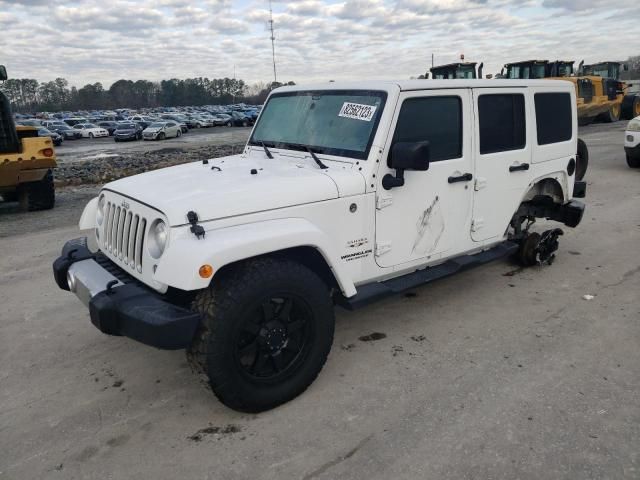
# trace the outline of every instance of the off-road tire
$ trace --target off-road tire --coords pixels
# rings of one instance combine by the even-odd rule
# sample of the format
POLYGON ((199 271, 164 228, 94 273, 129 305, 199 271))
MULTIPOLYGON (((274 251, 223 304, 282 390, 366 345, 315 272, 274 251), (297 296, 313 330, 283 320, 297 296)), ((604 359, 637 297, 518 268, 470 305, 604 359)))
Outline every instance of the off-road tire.
POLYGON ((607 109, 609 110, 601 115, 602 120, 606 123, 611 123, 619 121, 621 117, 621 105, 614 105, 607 109))
POLYGON ((623 99, 621 106, 621 118, 627 120, 633 119, 640 114, 640 95, 632 94, 627 94, 623 99))
POLYGON ((589 156, 589 152, 585 142, 582 139, 578 139, 577 143, 576 162, 575 180, 580 181, 585 177, 588 168, 589 156))
POLYGON ((318 375, 325 363, 333 341, 335 319, 333 306, 327 286, 316 274, 301 264, 284 259, 266 257, 241 263, 237 266, 216 276, 210 287, 198 293, 192 304, 192 309, 202 315, 202 321, 191 346, 187 351, 187 357, 194 370, 206 374, 211 388, 221 402, 234 410, 246 412, 258 412, 270 409, 291 400, 305 391, 318 375), (303 349, 283 378, 267 383, 251 378, 243 371, 235 353, 238 340, 244 330, 243 326, 252 319, 265 300, 282 294, 290 294, 306 305, 312 341, 305 341, 303 349))
POLYGON ((536 249, 542 236, 536 232, 532 232, 525 237, 520 244, 517 254, 517 261, 524 267, 529 267, 537 264, 537 254, 536 249))
POLYGON ((627 152, 626 156, 626 159, 627 163, 630 168, 640 168, 640 156, 633 157, 629 154, 627 152))
POLYGON ((590 124, 594 121, 594 117, 579 117, 578 120, 578 125, 581 126, 586 126, 590 124))
POLYGON ((158 134, 157 139, 160 140, 164 140, 166 137, 167 136, 163 133, 159 133, 161 134, 158 134))
POLYGON ((42 180, 35 182, 31 182, 20 185, 18 195, 21 210, 26 211, 35 211, 52 209, 55 204, 55 190, 52 170, 48 171, 42 180))

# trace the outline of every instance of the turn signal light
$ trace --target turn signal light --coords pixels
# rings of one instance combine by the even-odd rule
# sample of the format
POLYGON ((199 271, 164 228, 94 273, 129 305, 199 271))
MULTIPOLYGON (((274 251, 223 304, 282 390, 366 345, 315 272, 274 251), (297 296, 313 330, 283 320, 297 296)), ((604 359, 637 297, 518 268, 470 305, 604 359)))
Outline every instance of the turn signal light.
POLYGON ((42 152, 45 157, 52 157, 54 154, 54 150, 50 148, 47 148, 42 151, 42 152))
POLYGON ((213 272, 213 268, 211 265, 205 264, 199 268, 199 275, 203 278, 209 278, 212 276, 213 272))

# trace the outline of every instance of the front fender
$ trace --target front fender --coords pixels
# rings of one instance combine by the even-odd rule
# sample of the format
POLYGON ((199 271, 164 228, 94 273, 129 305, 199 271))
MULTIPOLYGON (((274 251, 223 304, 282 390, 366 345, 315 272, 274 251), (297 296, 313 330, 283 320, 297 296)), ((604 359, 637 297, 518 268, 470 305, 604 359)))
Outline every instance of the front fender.
POLYGON ((160 282, 182 290, 191 291, 206 288, 211 280, 201 278, 198 273, 200 266, 206 263, 214 267, 214 273, 226 265, 242 260, 290 248, 309 246, 317 249, 331 270, 343 294, 347 297, 357 294, 354 284, 341 262, 329 238, 311 222, 302 218, 286 218, 223 228, 207 231, 204 238, 198 239, 190 233, 188 228, 183 228, 180 234, 170 240, 170 244, 157 268, 154 279, 160 282))
POLYGON ((98 202, 98 197, 95 197, 89 201, 85 207, 79 221, 79 230, 86 230, 95 228, 96 224, 96 217, 98 202))

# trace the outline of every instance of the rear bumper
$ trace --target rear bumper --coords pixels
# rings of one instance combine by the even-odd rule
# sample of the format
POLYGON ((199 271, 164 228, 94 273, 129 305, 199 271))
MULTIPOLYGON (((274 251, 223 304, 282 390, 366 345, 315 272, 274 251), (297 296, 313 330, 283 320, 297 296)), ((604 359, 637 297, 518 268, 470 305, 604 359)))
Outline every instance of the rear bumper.
POLYGON ((154 347, 171 350, 186 348, 190 345, 200 321, 200 316, 190 310, 169 302, 161 295, 136 282, 124 283, 100 265, 86 246, 86 238, 80 238, 66 243, 59 258, 53 264, 54 279, 61 289, 73 292, 89 309, 91 321, 99 330, 106 334, 124 336, 154 347))

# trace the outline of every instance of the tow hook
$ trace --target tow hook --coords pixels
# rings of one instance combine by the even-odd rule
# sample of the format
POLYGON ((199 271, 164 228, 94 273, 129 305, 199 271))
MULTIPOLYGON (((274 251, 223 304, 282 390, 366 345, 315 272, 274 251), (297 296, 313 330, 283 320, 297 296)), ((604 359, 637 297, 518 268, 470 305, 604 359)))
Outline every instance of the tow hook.
POLYGON ((557 228, 556 229, 548 230, 542 233, 540 240, 536 249, 537 253, 537 260, 539 265, 547 264, 551 265, 555 259, 555 253, 559 246, 558 237, 564 234, 563 229, 557 228))

